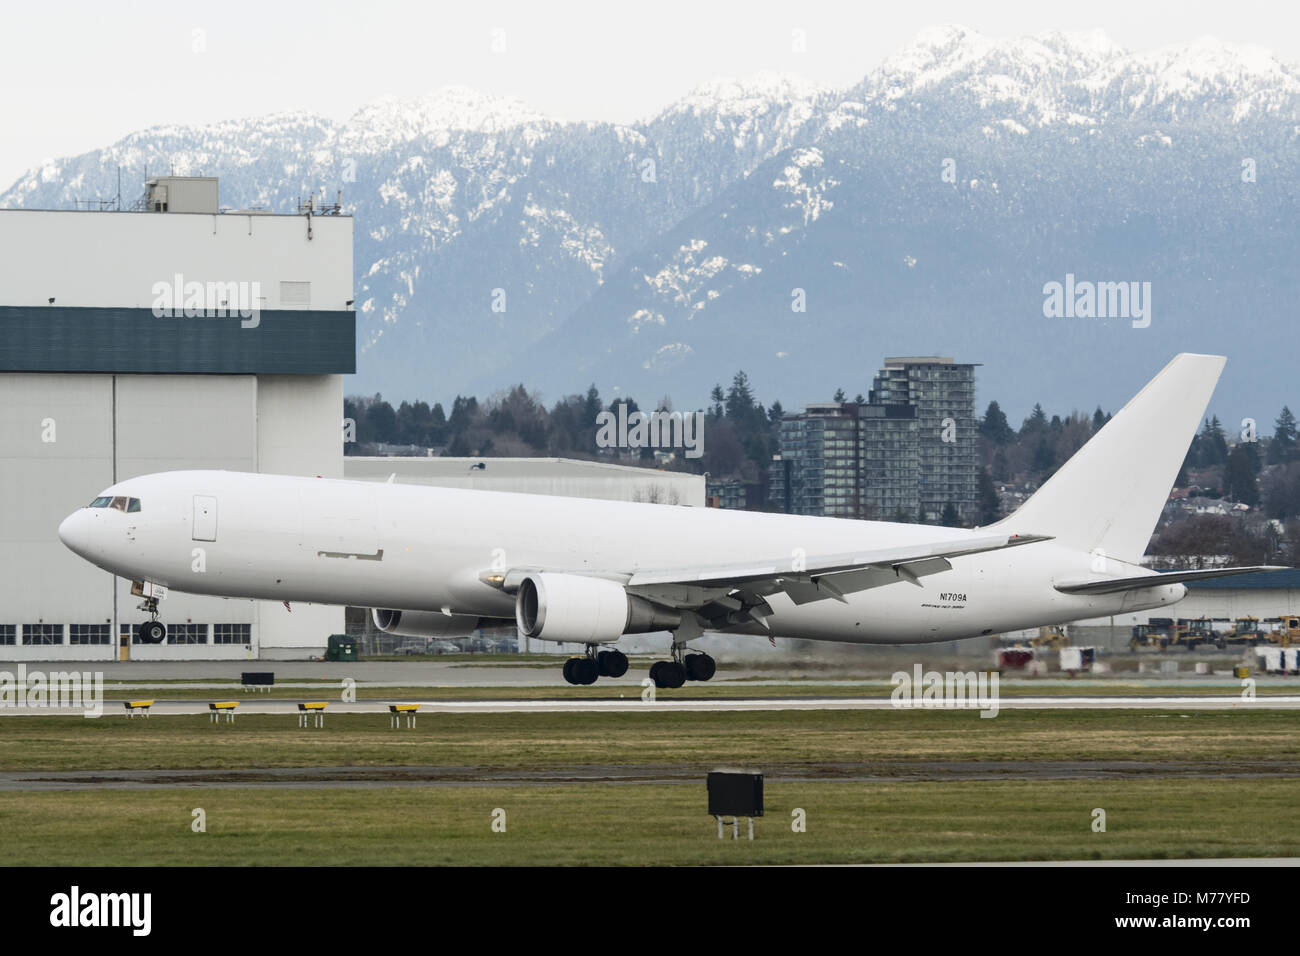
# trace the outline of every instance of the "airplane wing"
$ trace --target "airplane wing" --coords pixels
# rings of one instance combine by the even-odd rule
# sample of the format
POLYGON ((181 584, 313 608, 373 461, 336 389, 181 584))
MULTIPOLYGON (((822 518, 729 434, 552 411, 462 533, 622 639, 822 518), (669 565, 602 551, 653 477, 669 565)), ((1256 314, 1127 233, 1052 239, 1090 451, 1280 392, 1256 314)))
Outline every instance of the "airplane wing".
POLYGON ((766 598, 782 592, 798 605, 831 598, 847 603, 846 594, 903 581, 922 587, 919 578, 951 569, 950 558, 1047 541, 1050 536, 1003 534, 958 539, 863 552, 791 557, 749 563, 642 570, 632 574, 626 583, 628 592, 665 606, 696 611, 716 626, 748 622, 762 623, 773 612, 766 598))
POLYGON ((1056 590, 1070 594, 1106 594, 1198 580, 1252 573, 1290 570, 1280 566, 1245 566, 1228 568, 1159 573, 1135 576, 1099 579, 1084 579, 1059 582, 1054 585, 1056 590))
MULTIPOLYGON (((922 587, 919 578, 951 569, 951 558, 1048 541, 1052 536, 1025 534, 995 534, 951 539, 870 551, 805 556, 801 554, 740 564, 682 566, 626 572, 584 570, 584 574, 618 580, 630 594, 667 608, 694 612, 714 629, 750 623, 763 624, 773 611, 766 598, 782 592, 799 605, 832 598, 847 604, 846 594, 904 581, 922 587)), ((561 571, 553 568, 515 567, 505 570, 483 571, 478 577, 487 584, 513 594, 527 575, 541 571, 561 571)))

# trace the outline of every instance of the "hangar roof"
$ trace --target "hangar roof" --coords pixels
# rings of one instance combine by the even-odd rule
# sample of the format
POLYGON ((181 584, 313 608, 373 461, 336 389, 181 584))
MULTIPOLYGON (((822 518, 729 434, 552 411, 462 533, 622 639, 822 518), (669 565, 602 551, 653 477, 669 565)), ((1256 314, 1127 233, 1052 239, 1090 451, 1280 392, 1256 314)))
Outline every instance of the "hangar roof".
POLYGON ((1259 589, 1282 590, 1300 590, 1300 569, 1288 569, 1282 571, 1248 574, 1186 582, 1188 589, 1259 589))

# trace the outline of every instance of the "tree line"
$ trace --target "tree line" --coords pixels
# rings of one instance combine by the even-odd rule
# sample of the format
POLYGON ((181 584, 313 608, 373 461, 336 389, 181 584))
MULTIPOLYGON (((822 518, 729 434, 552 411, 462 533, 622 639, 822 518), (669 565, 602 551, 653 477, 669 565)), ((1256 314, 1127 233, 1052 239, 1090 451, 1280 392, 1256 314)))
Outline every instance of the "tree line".
MULTIPOLYGON (((610 453, 598 447, 599 414, 625 405, 628 414, 642 409, 632 396, 602 397, 595 385, 547 405, 520 384, 479 401, 475 396, 456 396, 448 413, 440 403, 401 401, 396 408, 380 395, 345 398, 344 417, 355 424, 355 442, 347 446, 348 454, 371 453, 379 444, 432 448, 448 456, 608 458, 610 453)), ((1199 496, 1236 501, 1282 522, 1300 515, 1300 442, 1295 415, 1284 406, 1269 436, 1229 436, 1216 416, 1207 419, 1190 446, 1175 483, 1199 496)), ((1092 413, 1047 414, 1040 402, 1016 429, 996 401, 991 401, 978 421, 978 512, 981 525, 1004 516, 998 484, 1038 487, 1112 418, 1099 407, 1092 413)), ((746 374, 738 370, 727 387, 714 385, 706 408, 692 410, 704 414, 705 435, 702 458, 677 457, 666 467, 755 483, 765 495, 770 462, 779 449, 778 424, 786 414, 779 399, 766 406, 757 396, 746 374)), ((654 448, 618 451, 619 460, 653 460, 654 448)), ((665 396, 645 411, 673 411, 671 399, 665 396)), ((849 401, 842 388, 833 395, 835 401, 849 401)), ((954 512, 945 515, 945 523, 956 523, 954 512)), ((852 401, 866 401, 860 393, 852 401)))

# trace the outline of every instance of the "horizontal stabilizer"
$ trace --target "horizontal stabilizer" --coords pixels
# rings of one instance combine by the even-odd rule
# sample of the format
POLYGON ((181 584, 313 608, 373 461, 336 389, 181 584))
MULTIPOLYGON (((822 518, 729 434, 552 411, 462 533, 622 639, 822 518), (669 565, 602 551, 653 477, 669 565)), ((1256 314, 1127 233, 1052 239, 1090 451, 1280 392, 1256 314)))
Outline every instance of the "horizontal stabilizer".
POLYGON ((1055 590, 1069 594, 1107 594, 1199 580, 1252 573, 1291 570, 1280 566, 1247 566, 1227 568, 1159 573, 1128 577, 1067 581, 1055 584, 1055 590))

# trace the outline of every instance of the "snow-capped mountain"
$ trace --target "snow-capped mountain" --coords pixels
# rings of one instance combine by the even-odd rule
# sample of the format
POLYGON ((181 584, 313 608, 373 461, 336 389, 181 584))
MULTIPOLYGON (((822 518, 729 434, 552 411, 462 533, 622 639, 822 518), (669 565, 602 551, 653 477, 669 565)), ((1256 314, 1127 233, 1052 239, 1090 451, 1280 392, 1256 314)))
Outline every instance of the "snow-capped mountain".
POLYGON ((201 128, 155 127, 94 152, 42 164, 0 195, 0 206, 68 208, 75 199, 112 194, 118 170, 133 187, 148 171, 219 175, 224 205, 292 211, 298 197, 340 190, 357 223, 358 374, 348 390, 443 400, 466 390, 483 395, 520 380, 551 399, 593 383, 651 400, 670 393, 681 407, 701 403, 710 386, 743 366, 762 394, 797 402, 866 390, 876 363, 886 354, 937 352, 983 363, 985 388, 1013 412, 1036 401, 1093 404, 1117 380, 1115 396, 1179 349, 1222 350, 1235 357, 1219 395, 1225 406, 1267 421, 1286 400, 1287 350, 1272 347, 1295 313, 1300 215, 1300 72, 1262 50, 1208 39, 1142 53, 1125 51, 1099 32, 996 39, 950 25, 925 32, 849 89, 836 91, 777 73, 705 83, 652 118, 630 125, 553 120, 522 103, 452 86, 423 97, 379 99, 340 122, 301 112, 238 120, 201 128), (1049 319, 1043 315, 1043 285, 1069 275, 1100 282, 1152 282, 1154 306, 1150 328, 1115 319, 1049 319), (1057 359, 1068 355, 1072 366, 1109 371, 1102 383, 1061 378, 1057 359))

